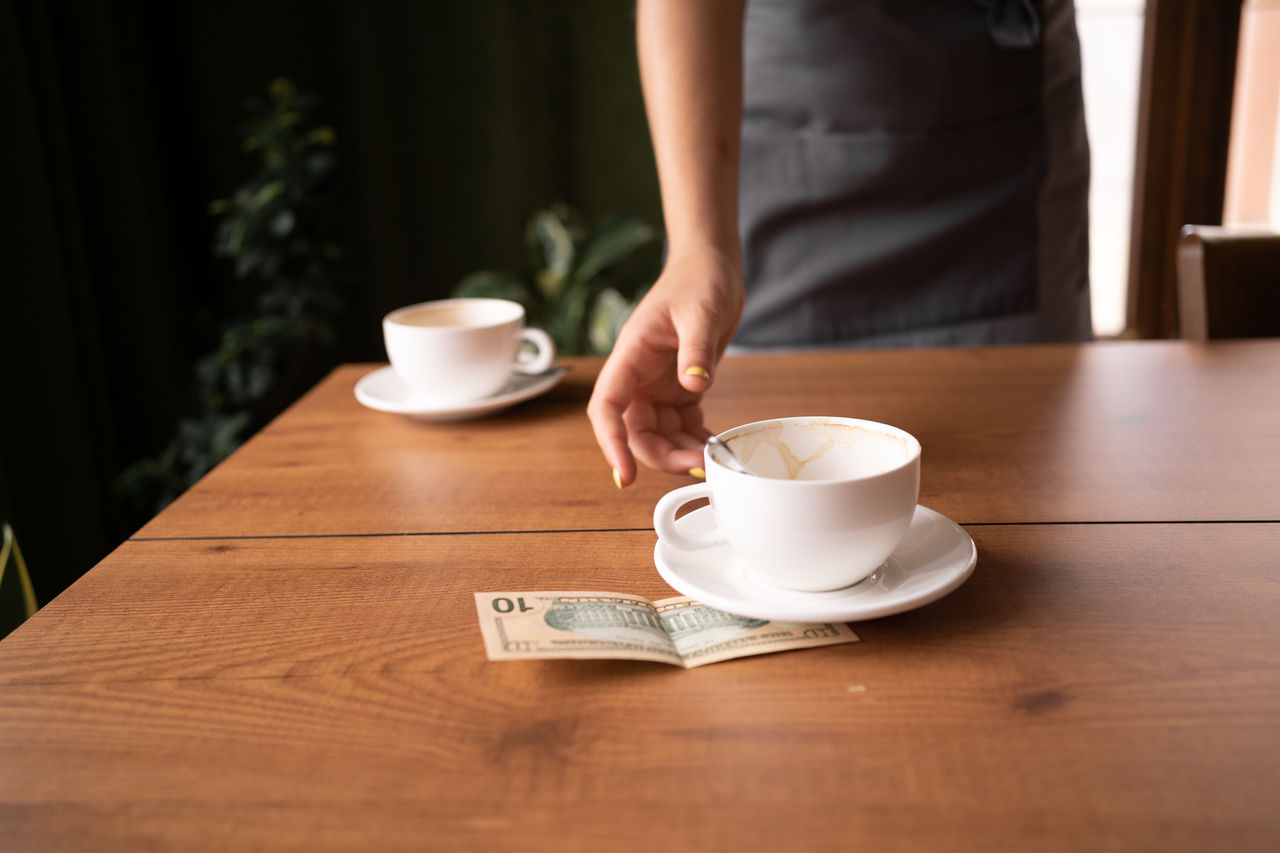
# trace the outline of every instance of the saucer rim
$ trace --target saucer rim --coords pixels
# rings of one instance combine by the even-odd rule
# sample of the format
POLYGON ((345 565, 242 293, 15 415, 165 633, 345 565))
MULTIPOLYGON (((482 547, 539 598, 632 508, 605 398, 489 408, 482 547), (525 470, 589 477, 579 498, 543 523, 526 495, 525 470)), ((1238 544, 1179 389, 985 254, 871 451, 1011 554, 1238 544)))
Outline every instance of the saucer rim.
POLYGON ((533 381, 526 386, 510 392, 455 404, 439 405, 416 403, 411 400, 397 401, 373 394, 368 388, 377 376, 395 373, 391 365, 383 365, 364 375, 355 383, 353 391, 358 402, 370 409, 390 413, 419 417, 442 416, 464 416, 470 414, 483 414, 523 402, 555 387, 571 369, 566 366, 554 366, 543 373, 529 376, 533 381))
MULTIPOLYGON (((757 597, 739 581, 730 580, 731 588, 736 595, 731 597, 703 589, 697 583, 690 583, 663 558, 662 553, 667 546, 660 539, 654 547, 654 560, 658 573, 672 588, 705 604, 734 614, 780 622, 846 622, 867 621, 914 610, 939 600, 962 586, 974 572, 977 560, 977 549, 971 535, 952 519, 933 509, 917 504, 916 509, 950 525, 946 535, 955 535, 957 543, 968 542, 968 554, 962 568, 958 557, 951 572, 941 572, 937 586, 926 587, 912 596, 892 601, 883 601, 884 590, 877 595, 875 587, 856 594, 858 598, 830 601, 829 597, 842 590, 808 593, 796 592, 795 598, 782 602, 757 597)), ((711 512, 710 507, 701 507, 685 516, 711 512)), ((722 544, 712 547, 728 551, 728 546, 722 544)), ((734 570, 742 570, 735 556, 734 570)))

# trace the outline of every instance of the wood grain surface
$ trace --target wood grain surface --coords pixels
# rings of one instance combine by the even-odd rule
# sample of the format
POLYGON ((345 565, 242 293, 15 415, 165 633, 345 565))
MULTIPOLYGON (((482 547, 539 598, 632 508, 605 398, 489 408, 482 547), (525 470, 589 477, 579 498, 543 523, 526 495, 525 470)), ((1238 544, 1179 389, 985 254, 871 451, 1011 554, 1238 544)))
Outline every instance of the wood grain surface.
MULTIPOLYGON (((708 427, 718 430, 764 418, 808 414, 861 417, 897 425, 917 435, 924 448, 920 502, 962 523, 1124 521, 1280 520, 1280 340, 1197 344, 1177 342, 746 355, 727 358, 705 403, 708 427)), ((595 445, 584 410, 599 361, 570 358, 571 373, 556 390, 494 417, 456 424, 434 424, 363 408, 353 397, 354 383, 375 365, 342 367, 191 490, 138 532, 141 537, 615 529, 649 529, 656 498, 692 478, 642 470, 638 484, 619 494, 595 445)))
POLYGON ((973 578, 949 597, 911 613, 854 625, 861 643, 728 662, 689 672, 656 664, 605 661, 487 662, 471 597, 473 591, 596 588, 659 596, 667 592, 652 567, 653 534, 633 532, 129 542, 0 645, 0 825, 7 850, 158 849, 207 850, 666 849, 1273 850, 1280 833, 1273 793, 1280 784, 1280 588, 1273 557, 1280 549, 1280 524, 972 526, 981 557, 973 578))
POLYGON ((351 388, 373 365, 342 367, 0 645, 0 850, 457 850, 746 849, 1275 851, 1280 842, 1280 573, 1279 340, 1192 345, 1184 342, 735 356, 725 361, 705 407, 713 429, 780 415, 834 414, 882 420, 911 430, 925 445, 921 502, 965 524, 979 546, 978 568, 965 585, 940 601, 899 616, 855 624, 860 643, 730 661, 694 670, 623 661, 486 661, 472 598, 473 592, 594 589, 668 596, 653 564, 652 505, 687 477, 644 472, 637 486, 618 493, 595 446, 583 411, 599 361, 582 358, 554 391, 490 419, 437 425, 363 409, 351 388))

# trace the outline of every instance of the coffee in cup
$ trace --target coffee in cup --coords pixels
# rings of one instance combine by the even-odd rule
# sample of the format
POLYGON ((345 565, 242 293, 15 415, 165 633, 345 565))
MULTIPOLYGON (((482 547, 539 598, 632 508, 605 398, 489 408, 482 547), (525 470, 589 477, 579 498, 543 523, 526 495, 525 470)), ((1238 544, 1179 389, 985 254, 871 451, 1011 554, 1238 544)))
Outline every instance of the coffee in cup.
POLYGON ((886 561, 906 535, 918 500, 921 446, 915 438, 901 429, 870 421, 837 417, 790 417, 757 422, 730 429, 719 436, 751 473, 740 473, 720 463, 709 449, 704 451, 706 481, 672 491, 659 500, 654 513, 654 527, 664 544, 680 550, 697 550, 727 543, 755 581, 787 590, 824 591, 844 588, 865 579, 886 561), (700 498, 709 498, 717 529, 705 534, 692 534, 677 526, 675 515, 682 506, 700 498))
POLYGON ((519 303, 500 299, 460 298, 427 302, 400 308, 385 315, 382 324, 386 351, 394 371, 416 397, 433 405, 461 404, 492 396, 508 382, 513 371, 524 374, 540 374, 552 366, 556 347, 546 331, 525 327, 525 310, 519 303), (521 353, 525 342, 535 350, 531 356, 521 353))

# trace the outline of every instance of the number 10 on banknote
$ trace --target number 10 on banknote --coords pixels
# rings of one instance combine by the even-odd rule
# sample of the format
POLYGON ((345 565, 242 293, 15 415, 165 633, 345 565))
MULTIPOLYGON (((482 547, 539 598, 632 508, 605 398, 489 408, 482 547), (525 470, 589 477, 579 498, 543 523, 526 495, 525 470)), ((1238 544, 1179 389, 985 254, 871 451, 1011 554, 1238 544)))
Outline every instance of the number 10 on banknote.
POLYGON ((857 636, 843 623, 800 624, 776 622, 734 615, 704 605, 684 596, 651 602, 639 596, 607 592, 581 591, 541 592, 484 592, 475 594, 477 612, 489 660, 544 659, 630 659, 660 662, 688 668, 744 656, 858 641, 857 636))

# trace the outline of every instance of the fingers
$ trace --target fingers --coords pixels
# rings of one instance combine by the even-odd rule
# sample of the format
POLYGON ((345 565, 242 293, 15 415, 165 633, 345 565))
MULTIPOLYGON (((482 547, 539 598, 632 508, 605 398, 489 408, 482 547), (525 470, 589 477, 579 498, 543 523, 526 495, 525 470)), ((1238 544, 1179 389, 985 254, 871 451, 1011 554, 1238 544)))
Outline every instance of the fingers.
POLYGON ((686 473, 703 465, 704 431, 698 425, 692 433, 686 429, 686 423, 700 424, 701 416, 696 403, 682 406, 662 405, 648 405, 637 403, 631 406, 624 415, 632 449, 641 462, 651 468, 671 473, 686 473))
POLYGON ((702 445, 698 444, 695 448, 686 447, 659 433, 654 432, 636 433, 632 440, 636 454, 644 464, 650 468, 668 473, 679 474, 689 473, 693 468, 701 468, 704 463, 702 445))
POLYGON ((703 467, 702 447, 709 433, 703 428, 698 399, 713 381, 713 372, 723 345, 714 310, 706 310, 695 303, 677 311, 651 291, 629 320, 598 378, 587 410, 598 445, 612 467, 615 483, 621 488, 631 484, 637 475, 637 460, 654 469, 675 473, 703 467))
POLYGON ((637 382, 626 361, 616 355, 607 360, 595 384, 587 409, 596 440, 607 462, 612 466, 615 485, 620 489, 633 482, 636 475, 636 463, 628 445, 628 435, 624 415, 634 396, 637 382))
POLYGON ((681 406, 678 412, 681 421, 680 428, 682 432, 697 439, 698 447, 701 448, 713 433, 704 427, 703 415, 700 405, 681 406))

